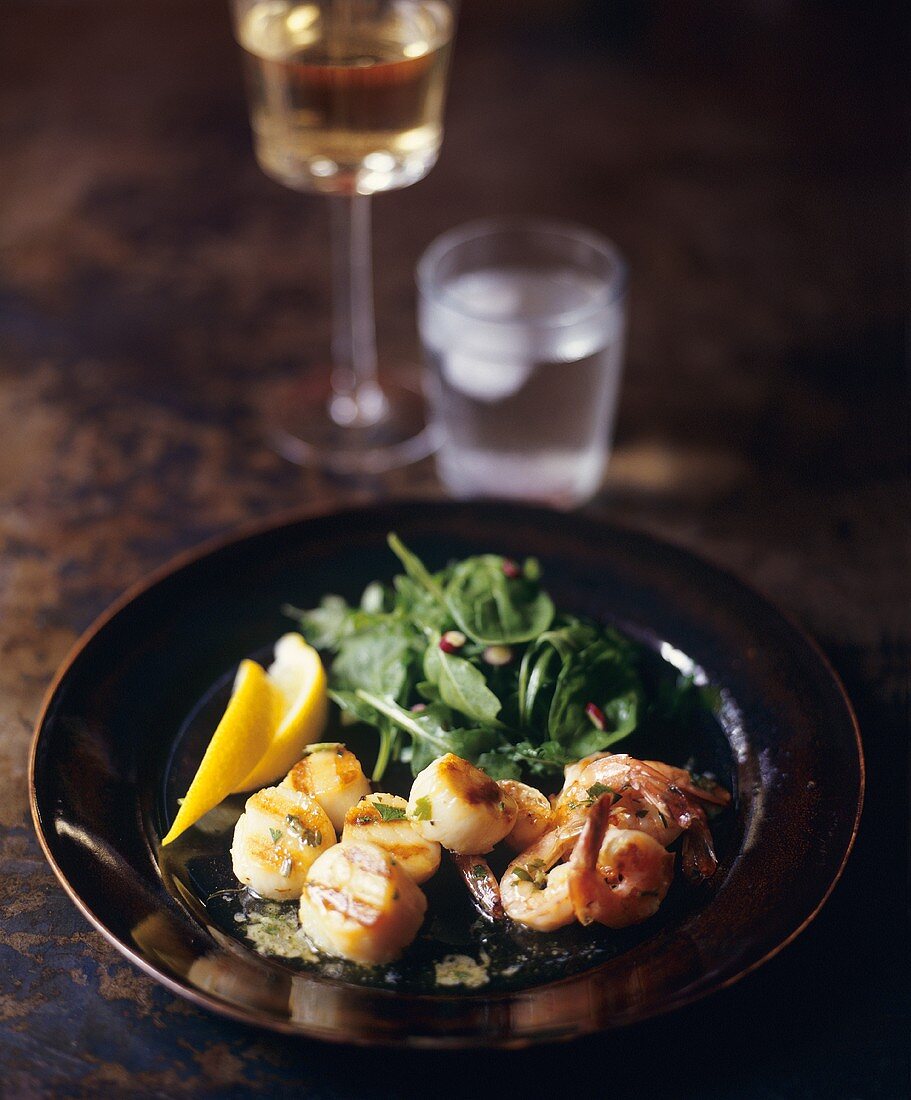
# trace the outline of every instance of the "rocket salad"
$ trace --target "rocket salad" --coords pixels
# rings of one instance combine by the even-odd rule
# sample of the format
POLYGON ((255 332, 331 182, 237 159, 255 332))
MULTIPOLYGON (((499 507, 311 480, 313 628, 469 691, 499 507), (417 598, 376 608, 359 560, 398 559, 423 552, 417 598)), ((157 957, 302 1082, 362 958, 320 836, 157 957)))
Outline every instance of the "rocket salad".
POLYGON ((492 553, 468 557, 434 573, 392 533, 387 541, 405 570, 388 585, 376 581, 367 586, 357 607, 332 594, 312 610, 287 609, 310 644, 330 657, 329 694, 348 720, 376 728, 380 743, 372 779, 379 780, 391 760, 408 761, 415 776, 436 758, 450 752, 479 766, 495 780, 560 774, 567 764, 611 747, 633 733, 651 707, 676 709, 693 688, 687 680, 679 683, 674 697, 648 698, 640 674, 642 648, 610 627, 558 610, 542 585, 540 565, 533 557, 521 563, 492 553))

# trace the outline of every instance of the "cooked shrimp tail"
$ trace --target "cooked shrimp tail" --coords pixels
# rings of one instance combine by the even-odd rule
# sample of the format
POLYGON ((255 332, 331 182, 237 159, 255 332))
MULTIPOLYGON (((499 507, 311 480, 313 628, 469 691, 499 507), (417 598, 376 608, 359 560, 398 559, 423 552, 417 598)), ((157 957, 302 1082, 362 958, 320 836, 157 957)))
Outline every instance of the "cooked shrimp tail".
POLYGON ((583 925, 596 921, 610 928, 620 928, 643 921, 655 913, 666 895, 673 874, 673 857, 652 837, 642 831, 618 829, 610 824, 611 796, 604 793, 593 805, 569 861, 568 885, 573 911, 583 925))
POLYGON ((648 760, 641 762, 657 772, 689 797, 697 800, 721 807, 727 806, 731 800, 731 794, 715 780, 708 776, 695 776, 687 770, 657 761, 648 760))
POLYGON ((713 846, 711 834, 703 815, 700 819, 695 819, 684 834, 681 850, 681 864, 684 875, 692 883, 697 883, 712 877, 717 868, 718 862, 713 846))
POLYGON ((697 883, 711 877, 717 868, 717 861, 705 813, 701 805, 681 789, 676 782, 670 782, 663 792, 663 803, 669 815, 684 834, 681 850, 683 874, 692 883, 697 883))
POLYGON ((489 920, 498 921, 503 919, 504 913, 499 884, 484 856, 450 853, 452 859, 469 891, 474 904, 480 915, 489 920))

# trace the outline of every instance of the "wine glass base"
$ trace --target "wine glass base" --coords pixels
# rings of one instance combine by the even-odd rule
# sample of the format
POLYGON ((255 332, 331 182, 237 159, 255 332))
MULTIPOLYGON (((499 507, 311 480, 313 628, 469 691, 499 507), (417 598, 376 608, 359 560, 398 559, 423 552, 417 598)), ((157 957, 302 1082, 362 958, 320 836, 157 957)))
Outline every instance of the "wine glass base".
POLYGON ((346 412, 344 401, 332 392, 327 380, 305 379, 278 387, 273 393, 265 411, 269 442, 278 453, 293 463, 342 475, 379 474, 420 461, 437 451, 440 441, 438 430, 426 421, 423 398, 418 390, 398 381, 386 380, 378 387, 366 424, 346 412))

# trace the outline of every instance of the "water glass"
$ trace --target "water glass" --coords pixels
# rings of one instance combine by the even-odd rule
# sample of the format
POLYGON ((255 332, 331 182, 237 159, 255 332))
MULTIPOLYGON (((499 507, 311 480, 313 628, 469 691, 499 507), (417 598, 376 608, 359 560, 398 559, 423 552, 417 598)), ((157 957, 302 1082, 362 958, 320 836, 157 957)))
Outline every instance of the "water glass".
POLYGON ((622 365, 626 267, 615 246, 597 234, 576 226, 534 221, 489 220, 472 223, 445 233, 431 244, 418 264, 419 328, 428 369, 427 390, 430 417, 442 440, 437 456, 438 474, 449 492, 458 497, 492 497, 534 500, 566 508, 582 503, 598 490, 608 457, 622 365))

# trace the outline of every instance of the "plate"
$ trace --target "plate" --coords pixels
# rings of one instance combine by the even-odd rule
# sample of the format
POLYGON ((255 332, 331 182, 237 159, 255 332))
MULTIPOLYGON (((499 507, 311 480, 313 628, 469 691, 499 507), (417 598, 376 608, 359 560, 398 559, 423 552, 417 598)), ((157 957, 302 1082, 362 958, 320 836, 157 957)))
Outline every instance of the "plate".
POLYGON ((275 1030, 341 1042, 422 1047, 517 1046, 581 1035, 645 1019, 675 1009, 737 980, 779 951, 813 919, 841 874, 856 834, 863 796, 863 761, 856 721, 838 680, 819 650, 794 624, 738 579, 673 546, 639 533, 586 518, 503 504, 408 503, 283 519, 185 556, 125 595, 80 640, 49 690, 33 741, 30 775, 32 809, 38 836, 54 871, 78 908, 125 956, 177 994, 221 1014, 275 1030), (734 788, 734 803, 719 837, 720 867, 712 881, 613 951, 595 955, 566 978, 549 970, 517 987, 434 992, 357 983, 343 972, 308 971, 255 953, 211 889, 226 872, 202 832, 174 858, 159 849, 180 775, 198 760, 200 733, 241 657, 261 655, 288 626, 281 605, 312 606, 328 591, 355 598, 370 579, 392 577, 397 565, 384 543, 392 529, 435 568, 452 558, 490 549, 513 557, 538 556, 556 604, 615 623, 651 648, 656 656, 715 688, 715 719, 700 751, 734 788))

